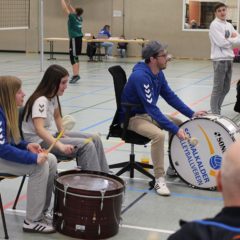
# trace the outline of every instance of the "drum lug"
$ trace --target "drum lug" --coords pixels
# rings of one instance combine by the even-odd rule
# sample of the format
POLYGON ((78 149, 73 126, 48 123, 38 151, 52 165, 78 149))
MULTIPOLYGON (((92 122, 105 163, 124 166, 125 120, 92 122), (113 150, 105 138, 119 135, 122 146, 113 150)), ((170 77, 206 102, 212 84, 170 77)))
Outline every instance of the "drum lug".
POLYGON ((104 197, 106 190, 107 189, 103 189, 99 192, 101 192, 101 202, 100 209, 102 212, 103 206, 104 197))
POLYGON ((96 220, 96 214, 95 210, 93 216, 92 221, 95 222, 96 220))
POLYGON ((64 220, 62 220, 61 225, 61 230, 63 230, 64 226, 64 220))
POLYGON ((64 207, 66 203, 66 198, 67 190, 69 186, 70 185, 64 185, 64 194, 63 203, 64 207))
POLYGON ((100 237, 101 231, 101 227, 99 223, 98 230, 98 234, 100 237))
POLYGON ((240 128, 239 127, 236 131, 236 133, 240 132, 240 128))
POLYGON ((230 137, 233 137, 236 132, 229 132, 230 137))
POLYGON ((53 214, 59 217, 62 217, 63 215, 63 214, 59 212, 56 212, 53 214))

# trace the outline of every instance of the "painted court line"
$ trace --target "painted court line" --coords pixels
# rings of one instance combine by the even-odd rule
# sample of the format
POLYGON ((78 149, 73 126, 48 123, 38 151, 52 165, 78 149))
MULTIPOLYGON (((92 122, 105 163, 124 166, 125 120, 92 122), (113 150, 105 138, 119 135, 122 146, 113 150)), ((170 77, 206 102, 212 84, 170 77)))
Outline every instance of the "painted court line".
POLYGON ((144 231, 157 232, 161 233, 170 234, 174 233, 174 231, 170 230, 161 229, 151 228, 136 226, 130 225, 121 224, 120 227, 132 229, 135 229, 144 231))

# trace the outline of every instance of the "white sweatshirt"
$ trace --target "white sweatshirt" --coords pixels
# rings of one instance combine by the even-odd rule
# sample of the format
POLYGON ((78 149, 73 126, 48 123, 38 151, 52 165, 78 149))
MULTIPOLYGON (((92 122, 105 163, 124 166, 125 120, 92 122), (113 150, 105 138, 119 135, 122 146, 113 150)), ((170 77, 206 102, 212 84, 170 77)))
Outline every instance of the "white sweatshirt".
POLYGON ((211 59, 214 61, 228 60, 232 60, 234 58, 234 54, 232 48, 233 44, 240 44, 240 38, 238 33, 237 32, 229 22, 218 19, 220 18, 215 18, 210 25, 209 36, 211 43, 211 59), (234 32, 238 34, 238 36, 233 38, 230 37, 234 32))

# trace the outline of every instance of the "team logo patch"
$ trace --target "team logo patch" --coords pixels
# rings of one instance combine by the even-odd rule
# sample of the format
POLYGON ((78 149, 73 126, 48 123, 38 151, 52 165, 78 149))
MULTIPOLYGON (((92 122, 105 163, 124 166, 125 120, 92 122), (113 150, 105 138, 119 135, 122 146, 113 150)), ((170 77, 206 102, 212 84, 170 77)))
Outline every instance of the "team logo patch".
POLYGON ((43 113, 45 109, 44 107, 46 106, 43 104, 39 104, 39 112, 43 113))
POLYGON ((2 131, 3 133, 2 124, 2 120, 0 123, 0 144, 4 144, 5 142, 4 135, 3 137, 2 131))
POLYGON ((152 96, 150 88, 150 85, 149 84, 145 85, 144 83, 143 87, 144 85, 144 89, 147 102, 152 103, 152 96))

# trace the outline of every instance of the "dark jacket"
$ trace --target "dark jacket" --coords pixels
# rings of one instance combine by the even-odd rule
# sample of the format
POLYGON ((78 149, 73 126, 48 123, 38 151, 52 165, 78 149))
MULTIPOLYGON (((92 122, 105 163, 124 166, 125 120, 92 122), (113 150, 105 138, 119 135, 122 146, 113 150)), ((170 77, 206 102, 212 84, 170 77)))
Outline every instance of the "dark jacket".
POLYGON ((197 221, 189 222, 182 225, 181 229, 176 232, 169 237, 168 240, 235 240, 240 239, 240 207, 224 207, 220 213, 213 218, 197 221))

